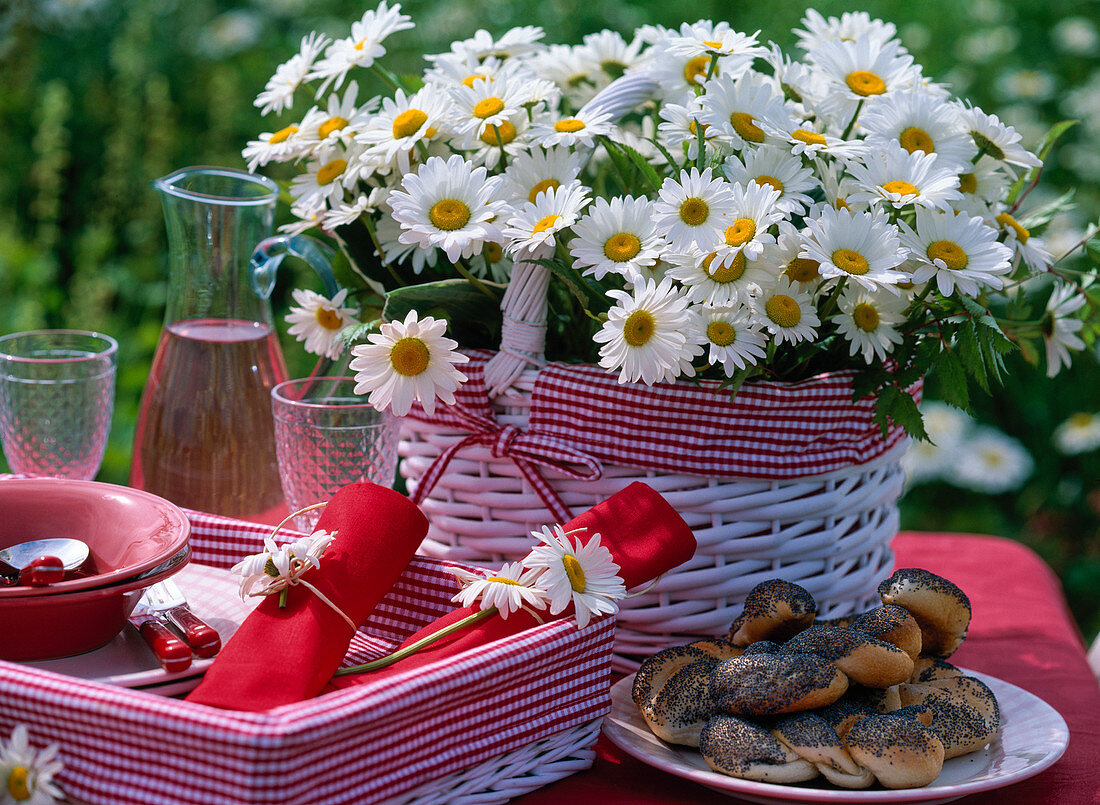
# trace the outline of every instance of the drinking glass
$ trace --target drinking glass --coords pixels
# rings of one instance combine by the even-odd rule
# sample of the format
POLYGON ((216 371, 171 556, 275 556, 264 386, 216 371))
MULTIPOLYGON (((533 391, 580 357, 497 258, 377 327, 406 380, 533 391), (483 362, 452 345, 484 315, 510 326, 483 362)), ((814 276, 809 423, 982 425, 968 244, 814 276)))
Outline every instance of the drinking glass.
POLYGON ((6 459, 13 472, 85 480, 93 479, 102 463, 113 412, 118 343, 112 337, 98 333, 74 330, 39 330, 0 336, 0 439, 6 459))
MULTIPOLYGON (((364 480, 392 487, 397 465, 398 420, 389 413, 376 411, 362 396, 353 393, 354 377, 290 379, 275 386, 271 392, 277 458, 285 501, 291 512, 328 500, 343 486, 364 480)), ((295 528, 311 534, 320 516, 320 509, 296 516, 295 528)))

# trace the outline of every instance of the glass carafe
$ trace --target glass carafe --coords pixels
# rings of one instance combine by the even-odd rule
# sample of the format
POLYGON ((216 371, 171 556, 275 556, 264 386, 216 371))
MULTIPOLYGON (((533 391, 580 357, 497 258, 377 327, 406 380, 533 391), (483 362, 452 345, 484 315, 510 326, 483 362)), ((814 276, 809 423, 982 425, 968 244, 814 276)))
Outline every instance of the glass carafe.
POLYGON ((338 290, 330 268, 332 250, 305 236, 272 236, 278 187, 266 178, 226 168, 184 168, 154 182, 163 202, 169 241, 170 281, 164 325, 144 392, 135 438, 130 483, 188 508, 263 521, 277 521, 285 513, 275 451, 269 390, 287 378, 269 300, 278 266, 287 253, 304 259, 319 273, 329 296, 338 290))

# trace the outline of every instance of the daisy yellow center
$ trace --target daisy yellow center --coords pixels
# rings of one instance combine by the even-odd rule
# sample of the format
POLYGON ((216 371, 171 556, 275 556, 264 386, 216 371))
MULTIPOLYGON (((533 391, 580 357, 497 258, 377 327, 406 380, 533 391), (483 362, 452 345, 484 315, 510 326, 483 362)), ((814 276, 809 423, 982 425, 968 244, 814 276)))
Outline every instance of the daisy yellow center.
POLYGON ((986 465, 992 468, 999 467, 1005 463, 1005 459, 1002 454, 994 450, 984 450, 981 454, 983 460, 986 465))
POLYGON ((405 111, 396 116, 392 125, 392 132, 394 137, 398 139, 414 135, 427 120, 427 114, 421 110, 413 108, 405 111))
POLYGON ((725 347, 734 343, 736 339, 736 330, 730 323, 721 320, 717 320, 708 324, 706 331, 706 335, 710 342, 721 347, 725 347))
POLYGON ((749 241, 755 236, 757 229, 755 221, 750 218, 739 218, 730 226, 725 229, 725 241, 727 245, 733 247, 740 246, 749 241))
POLYGON ((867 303, 860 303, 853 308, 852 317, 854 322, 858 328, 866 332, 872 332, 877 328, 879 321, 879 315, 876 309, 871 305, 867 303))
POLYGON ((703 199, 696 197, 688 197, 680 206, 679 214, 682 221, 689 226, 698 226, 706 222, 709 216, 709 206, 703 199))
POLYGON ((631 260, 640 252, 641 246, 640 240, 635 234, 623 232, 614 235, 605 242, 604 253, 606 257, 614 262, 625 262, 631 260))
POLYGON ((700 128, 700 126, 705 137, 710 124, 703 123, 699 123, 694 119, 689 122, 689 130, 691 134, 697 136, 700 128))
POLYGON ((468 223, 470 218, 470 209, 464 202, 454 199, 444 199, 435 203, 429 211, 429 219, 434 226, 441 230, 450 231, 460 229, 468 223))
POLYGON ((713 253, 706 257, 703 264, 713 282, 726 283, 735 281, 741 278, 745 271, 747 261, 744 254, 739 252, 730 263, 723 265, 712 271, 710 267, 717 255, 713 253))
POLYGON ((934 143, 930 135, 922 129, 915 127, 909 127, 902 131, 898 138, 900 143, 910 154, 918 150, 927 153, 934 153, 934 143))
POLYGON ((542 233, 553 227, 559 219, 558 214, 549 214, 538 221, 534 226, 532 230, 534 234, 542 233))
POLYGON ((483 80, 491 80, 487 76, 475 74, 472 74, 463 79, 461 83, 465 86, 471 88, 476 81, 483 80))
POLYGON ((317 181, 319 185, 327 185, 331 183, 341 175, 345 170, 347 166, 346 160, 340 159, 336 159, 325 164, 318 170, 317 177, 317 181))
POLYGON ((364 49, 367 39, 364 37, 354 44, 354 50, 361 51, 364 49))
POLYGON ((781 192, 784 190, 784 185, 782 181, 770 175, 762 175, 755 178, 754 181, 761 186, 769 186, 781 192))
POLYGON ((776 294, 765 303, 765 313, 771 321, 783 328, 791 328, 797 326, 802 317, 801 310, 796 300, 788 295, 776 294))
POLYGON ((571 133, 579 131, 586 127, 584 121, 576 118, 568 118, 555 122, 554 127, 555 131, 562 133, 571 133))
POLYGON ((703 44, 712 50, 721 50, 723 46, 721 42, 710 40, 704 40, 703 44))
POLYGON ((733 112, 730 116, 730 121, 731 125, 737 134, 744 140, 757 143, 763 142, 765 138, 765 132, 755 123, 755 119, 751 114, 743 112, 733 112))
POLYGON ((31 799, 31 792, 29 788, 29 773, 28 769, 22 766, 17 766, 10 771, 7 782, 7 789, 12 798, 18 801, 25 801, 31 799))
POLYGON ((959 188, 961 192, 971 194, 975 193, 977 189, 977 177, 972 173, 961 174, 959 178, 959 188))
POLYGON ((318 323, 324 328, 330 330, 334 330, 341 329, 342 324, 342 320, 340 316, 337 312, 327 308, 321 307, 317 309, 315 316, 318 323))
POLYGON ((533 186, 529 194, 529 201, 533 203, 535 202, 539 193, 552 189, 556 189, 560 187, 560 182, 555 179, 544 179, 533 186))
POLYGON ((970 130, 970 134, 975 144, 981 152, 987 154, 994 159, 1000 161, 1005 158, 1005 152, 993 141, 981 133, 975 130, 970 130))
POLYGON ((805 283, 813 281, 819 278, 820 274, 819 270, 820 264, 816 261, 805 258, 795 258, 787 264, 785 272, 791 281, 805 283))
POLYGON ((903 196, 915 195, 919 195, 919 191, 917 187, 910 183, 903 180, 892 180, 882 185, 883 189, 890 193, 896 193, 903 196))
POLYGON ((392 348, 390 354, 390 361, 393 368, 397 373, 407 377, 419 375, 427 369, 430 362, 430 354, 426 344, 420 338, 412 337, 404 337, 397 341, 392 348))
POLYGON ((474 105, 473 113, 476 117, 484 119, 501 112, 504 108, 504 102, 499 98, 494 96, 483 99, 474 105))
POLYGON ((506 119, 495 126, 490 125, 486 125, 483 129, 480 135, 480 140, 489 145, 498 147, 502 144, 507 144, 513 141, 516 135, 516 130, 514 125, 506 119))
POLYGON ((340 116, 334 116, 325 121, 318 129, 318 134, 320 138, 324 139, 334 132, 341 130, 348 125, 348 120, 340 116))
POLYGON ((947 240, 939 240, 929 244, 926 250, 927 257, 932 260, 941 260, 950 270, 963 270, 968 264, 968 257, 966 253, 957 243, 947 240))
POLYGON ((289 139, 291 136, 299 131, 298 126, 292 124, 272 134, 268 140, 269 144, 277 144, 282 143, 289 139))
POLYGON ((684 77, 688 84, 694 85, 698 83, 698 79, 704 77, 708 71, 710 62, 709 56, 696 56, 686 63, 684 67, 684 77))
POLYGON ((864 97, 886 93, 886 85, 881 77, 871 71, 854 71, 847 76, 845 80, 848 87, 857 95, 864 97))
POLYGON ((826 141, 825 137, 819 133, 803 129, 796 129, 791 135, 793 139, 809 144, 816 145, 824 145, 826 141))
POLYGON ((519 582, 515 580, 508 578, 500 576, 490 576, 485 580, 492 582, 510 585, 519 586, 519 582))
POLYGON ((624 323, 623 332, 624 339, 630 346, 639 347, 645 344, 653 337, 656 327, 656 322, 652 314, 645 310, 637 310, 630 314, 624 323))
POLYGON ((613 59, 608 59, 601 62, 600 67, 603 72, 613 77, 621 77, 628 66, 620 61, 613 59))
POLYGON ((499 262, 503 257, 503 249, 500 244, 493 242, 488 242, 485 247, 483 253, 487 261, 491 263, 499 262))
POLYGON ((580 563, 573 555, 565 554, 562 558, 562 563, 565 569, 566 575, 571 587, 575 592, 584 593, 586 589, 586 576, 580 563))
POLYGON ((868 273, 869 269, 869 264, 865 257, 857 251, 850 249, 838 249, 832 255, 832 260, 835 266, 846 273, 856 275, 862 275, 868 273))
POLYGON ((840 210, 842 209, 847 210, 851 209, 846 200, 846 197, 842 196, 838 196, 834 204, 835 209, 840 210))
POLYGON ((996 216, 996 221, 1006 228, 1010 228, 1015 232, 1017 239, 1021 244, 1026 243, 1030 236, 1029 230, 1024 227, 1008 213, 1004 212, 996 216))
POLYGON ((1076 427, 1082 428, 1090 426, 1093 421, 1093 415, 1086 412, 1077 412, 1070 417, 1069 420, 1072 425, 1076 427))

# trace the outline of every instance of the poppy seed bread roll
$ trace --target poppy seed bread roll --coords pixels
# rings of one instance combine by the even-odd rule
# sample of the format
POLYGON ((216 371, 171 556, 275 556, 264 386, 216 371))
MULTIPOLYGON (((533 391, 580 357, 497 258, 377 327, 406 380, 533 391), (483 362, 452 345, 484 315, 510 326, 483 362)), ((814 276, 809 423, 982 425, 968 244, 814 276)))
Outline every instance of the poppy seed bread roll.
POLYGON ((840 698, 848 688, 848 678, 831 661, 814 654, 753 654, 718 663, 711 675, 710 684, 710 697, 721 712, 743 716, 782 714, 812 709, 830 704, 840 698))
POLYGON ((999 706, 993 693, 984 683, 972 677, 959 676, 918 684, 906 684, 898 687, 903 706, 922 705, 931 710, 933 717, 930 727, 942 740, 947 758, 957 757, 980 749, 987 745, 996 734, 1000 724, 999 706))
POLYGON ((729 631, 728 639, 739 646, 747 646, 762 640, 781 642, 811 625, 816 614, 816 603, 811 594, 799 585, 778 578, 759 583, 746 596, 743 613, 735 619, 729 631))
POLYGON ((850 628, 874 638, 896 646, 910 656, 915 661, 919 658, 922 648, 922 634, 919 624, 909 611, 901 607, 893 605, 884 605, 861 615, 853 621, 850 628))
POLYGON ((922 633, 922 655, 945 658, 951 656, 966 636, 971 616, 971 604, 966 595, 953 583, 926 570, 908 568, 898 570, 889 578, 879 585, 878 592, 883 603, 902 607, 911 613, 919 625, 922 633))
POLYGON ((644 661, 634 681, 632 696, 641 714, 653 733, 663 740, 676 744, 697 747, 700 731, 715 710, 709 691, 710 674, 719 661, 701 649, 690 646, 682 646, 663 650, 644 661))
POLYGON ((857 683, 871 687, 885 688, 908 680, 912 674, 913 662, 909 655, 896 646, 879 640, 848 627, 814 626, 794 636, 783 645, 780 654, 814 653, 836 663, 837 667, 857 683))
POLYGON ((718 772, 742 779, 774 783, 794 783, 812 779, 818 775, 816 767, 783 744, 766 729, 759 725, 731 715, 720 714, 710 719, 701 732, 699 750, 708 766, 718 772))
POLYGON ((771 732, 782 743, 802 758, 814 764, 818 771, 833 783, 846 788, 865 788, 873 782, 873 776, 854 761, 843 744, 842 739, 830 723, 815 712, 802 712, 778 718, 771 727, 771 732))

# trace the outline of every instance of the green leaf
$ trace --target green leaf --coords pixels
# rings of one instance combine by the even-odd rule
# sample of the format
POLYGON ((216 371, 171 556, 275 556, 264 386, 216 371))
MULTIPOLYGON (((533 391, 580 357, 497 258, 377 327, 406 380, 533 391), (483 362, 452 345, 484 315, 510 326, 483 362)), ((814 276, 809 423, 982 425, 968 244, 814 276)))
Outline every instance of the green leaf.
POLYGON ((1040 360, 1040 354, 1038 346, 1038 342, 1032 339, 1021 338, 1016 342, 1024 359, 1033 367, 1038 367, 1040 360))
POLYGON ((653 144, 667 161, 671 170, 680 168, 679 162, 673 158, 673 157, 666 147, 655 138, 652 138, 647 141, 653 144))
POLYGON ((365 340, 368 335, 377 331, 382 320, 376 319, 369 322, 359 324, 346 327, 338 334, 336 341, 340 348, 340 352, 345 352, 354 344, 365 340))
POLYGON ((610 140, 605 140, 605 146, 613 146, 625 154, 638 170, 642 177, 647 183, 652 191, 658 190, 662 182, 656 171, 640 152, 628 145, 610 140))
POLYGON ((976 327, 973 321, 965 321, 957 332, 956 341, 959 356, 965 369, 975 380, 982 389, 988 394, 989 390, 988 376, 982 351, 977 338, 976 327))
POLYGON ((450 335, 465 346, 493 346, 498 343, 501 326, 500 300, 507 286, 482 280, 482 285, 494 293, 495 299, 491 298, 465 279, 447 279, 439 281, 399 288, 389 292, 383 311, 383 318, 388 321, 403 320, 409 311, 415 309, 421 316, 428 315, 449 321, 450 335))
POLYGON ((1071 188, 1056 199, 1038 206, 1031 210, 1025 215, 1020 216, 1019 223, 1028 230, 1040 227, 1050 222, 1058 214, 1074 208, 1073 201, 1075 194, 1075 189, 1071 188))
MULTIPOLYGON (((1067 131, 1079 122, 1075 120, 1065 120, 1056 124, 1049 130, 1037 155, 1041 161, 1045 162, 1056 141, 1067 131)), ((1009 207, 1015 203, 1024 189, 1034 183, 1038 178, 1042 170, 1042 165, 1031 169, 1028 173, 1020 176, 1013 185, 1006 200, 1009 207)))
POLYGON ((958 356, 950 348, 941 351, 937 358, 934 371, 939 379, 941 386, 940 390, 944 400, 951 405, 963 409, 968 409, 970 404, 968 383, 964 368, 958 356))

